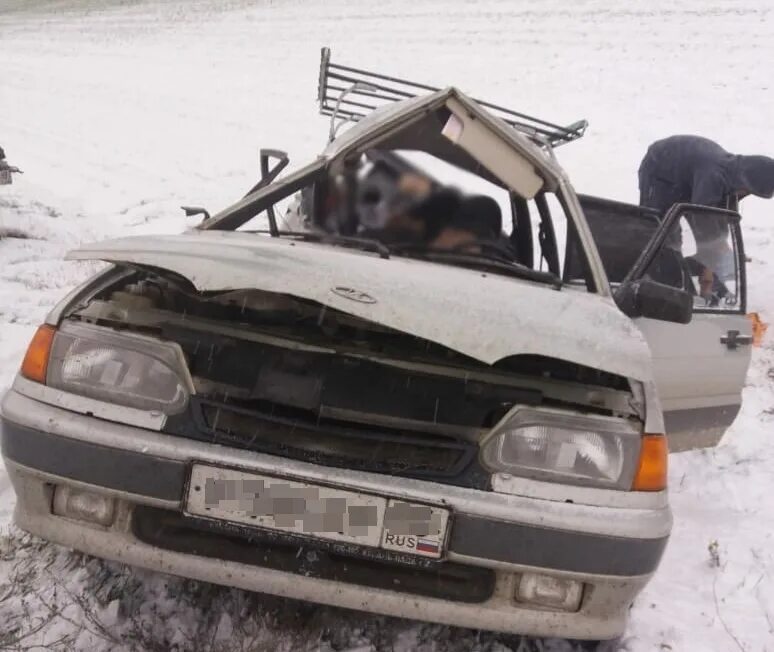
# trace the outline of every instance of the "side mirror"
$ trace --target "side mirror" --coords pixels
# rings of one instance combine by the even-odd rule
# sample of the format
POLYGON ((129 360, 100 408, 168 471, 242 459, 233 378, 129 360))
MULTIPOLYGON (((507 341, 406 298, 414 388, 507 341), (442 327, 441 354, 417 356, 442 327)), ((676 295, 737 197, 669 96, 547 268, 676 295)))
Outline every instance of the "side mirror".
POLYGON ((642 279, 635 281, 627 282, 620 285, 615 293, 615 300, 621 310, 629 317, 644 317, 664 321, 685 324, 691 322, 693 311, 693 299, 690 293, 683 290, 647 279, 642 279))
POLYGON ((190 206, 181 206, 181 209, 186 213, 184 214, 188 217, 199 215, 204 215, 203 221, 204 220, 210 219, 210 215, 208 211, 202 207, 190 206))

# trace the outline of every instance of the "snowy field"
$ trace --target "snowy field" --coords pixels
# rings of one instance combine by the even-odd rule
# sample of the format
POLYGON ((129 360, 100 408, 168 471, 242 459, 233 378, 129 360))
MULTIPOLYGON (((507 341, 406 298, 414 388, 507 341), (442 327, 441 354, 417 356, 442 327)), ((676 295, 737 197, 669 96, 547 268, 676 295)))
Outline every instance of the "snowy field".
MULTIPOLYGON (((733 152, 773 154, 774 0, 444 0, 376 2, 372 0, 75 1, 0 0, 0 141, 10 161, 25 171, 12 186, 0 187, 0 229, 20 230, 30 237, 0 239, 0 391, 10 383, 29 338, 52 304, 96 266, 63 262, 62 255, 76 243, 122 234, 174 232, 190 226, 178 206, 187 203, 218 209, 242 195, 258 177, 258 147, 281 147, 299 164, 323 147, 328 123, 316 114, 315 95, 319 47, 330 44, 336 60, 439 84, 454 84, 473 94, 563 123, 586 117, 592 123, 586 138, 557 151, 578 190, 635 202, 637 164, 650 141, 678 132, 711 136, 733 152)), ((14 496, 0 464, 0 650, 369 650, 484 651, 572 650, 568 642, 526 640, 309 606, 134 570, 77 555, 23 534, 11 526, 14 496)), ((621 648, 633 652, 774 652, 774 381, 774 339, 771 333, 756 351, 740 416, 718 449, 671 456, 670 479, 676 528, 657 576, 637 601, 621 648)), ((774 203, 749 198, 743 205, 751 309, 774 322, 774 203)))

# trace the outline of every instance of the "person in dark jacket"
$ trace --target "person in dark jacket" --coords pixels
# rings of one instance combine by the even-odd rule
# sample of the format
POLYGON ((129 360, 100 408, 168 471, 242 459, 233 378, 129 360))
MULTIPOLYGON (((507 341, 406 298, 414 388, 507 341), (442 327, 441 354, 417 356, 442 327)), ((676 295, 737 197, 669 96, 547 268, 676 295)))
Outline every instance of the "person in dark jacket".
POLYGON ((728 200, 739 199, 750 194, 770 199, 774 194, 774 159, 764 156, 733 155, 714 142, 701 136, 678 135, 654 142, 648 149, 639 169, 640 205, 659 210, 663 215, 674 203, 685 202, 714 207, 724 208, 730 205, 728 200))
MULTIPOLYGON (((676 135, 653 143, 648 149, 639 169, 640 205, 659 211, 663 215, 674 203, 688 203, 719 208, 736 208, 739 200, 748 195, 770 198, 774 195, 774 159, 766 156, 731 154, 716 143, 706 138, 689 135, 676 135)), ((723 216, 703 215, 685 215, 696 242, 697 254, 689 261, 702 269, 701 276, 730 278, 733 273, 733 252, 729 244, 728 222, 723 216)), ((682 250, 682 236, 679 223, 667 238, 667 246, 678 251, 682 250)))

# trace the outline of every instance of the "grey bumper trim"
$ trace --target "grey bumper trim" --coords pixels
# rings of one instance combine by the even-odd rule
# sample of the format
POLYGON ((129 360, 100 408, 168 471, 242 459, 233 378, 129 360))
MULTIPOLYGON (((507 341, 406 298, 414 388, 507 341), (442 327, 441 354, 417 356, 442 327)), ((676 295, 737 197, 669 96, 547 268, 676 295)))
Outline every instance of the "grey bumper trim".
POLYGON ((619 576, 635 576, 653 572, 657 568, 669 537, 654 539, 631 539, 551 529, 513 523, 500 522, 469 515, 462 514, 455 517, 449 548, 458 554, 516 564, 580 573, 619 576))
MULTIPOLYGON (((490 561, 562 571, 624 577, 650 574, 657 568, 668 537, 650 539, 617 537, 561 530, 501 521, 457 512, 454 517, 448 550, 458 555, 490 561)), ((182 497, 188 463, 138 452, 99 445, 24 427, 0 417, 0 429, 3 456, 17 464, 49 474, 97 486, 156 499, 180 501, 182 497)))
POLYGON ((729 404, 716 406, 668 411, 664 412, 665 431, 667 434, 670 452, 678 452, 700 448, 704 448, 716 446, 729 426, 734 422, 741 408, 741 404, 729 404))
POLYGON ((115 490, 163 500, 177 501, 181 499, 186 476, 187 465, 182 462, 137 452, 102 446, 27 428, 0 417, 0 446, 3 456, 21 465, 54 475, 115 490))

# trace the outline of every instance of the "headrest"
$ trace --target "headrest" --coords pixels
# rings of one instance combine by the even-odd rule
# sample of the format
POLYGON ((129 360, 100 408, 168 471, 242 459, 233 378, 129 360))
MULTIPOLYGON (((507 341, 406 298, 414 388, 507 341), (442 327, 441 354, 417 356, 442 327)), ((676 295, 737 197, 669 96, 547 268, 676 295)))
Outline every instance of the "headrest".
POLYGON ((470 196, 472 197, 463 198, 456 213, 452 218, 452 225, 472 231, 480 238, 498 238, 502 231, 502 211, 497 201, 488 196, 482 195, 470 196))

